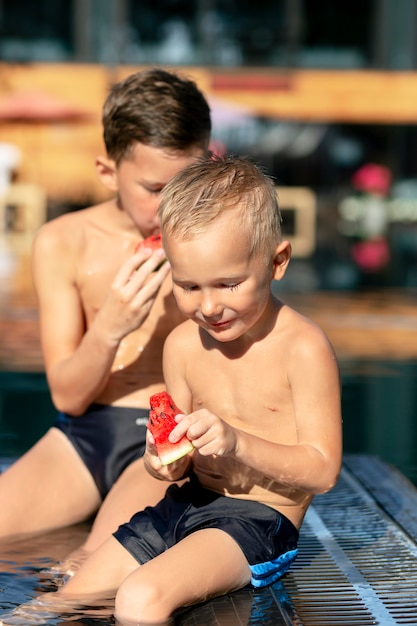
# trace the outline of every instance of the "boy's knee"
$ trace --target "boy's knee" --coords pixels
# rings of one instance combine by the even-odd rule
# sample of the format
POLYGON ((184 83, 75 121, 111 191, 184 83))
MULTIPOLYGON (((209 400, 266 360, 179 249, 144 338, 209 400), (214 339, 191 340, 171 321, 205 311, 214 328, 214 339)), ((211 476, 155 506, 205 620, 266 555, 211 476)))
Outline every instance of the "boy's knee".
POLYGON ((115 617, 122 622, 134 622, 158 624, 170 624, 172 608, 166 605, 164 601, 163 590, 158 584, 158 582, 141 575, 140 569, 133 573, 135 574, 128 577, 121 585, 116 595, 115 602, 115 617))

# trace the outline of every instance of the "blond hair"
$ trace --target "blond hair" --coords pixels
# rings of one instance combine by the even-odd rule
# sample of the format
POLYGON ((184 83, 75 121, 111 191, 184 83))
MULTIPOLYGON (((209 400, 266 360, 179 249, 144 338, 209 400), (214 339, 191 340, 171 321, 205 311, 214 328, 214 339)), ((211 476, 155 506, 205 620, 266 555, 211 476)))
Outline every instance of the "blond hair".
POLYGON ((265 254, 267 258, 274 254, 276 247, 281 239, 281 217, 274 183, 272 179, 247 157, 228 155, 222 157, 214 157, 197 160, 181 171, 165 186, 160 196, 159 215, 163 238, 171 237, 189 239, 205 231, 210 224, 225 211, 235 209, 237 213, 236 226, 236 236, 248 235, 249 247, 249 255, 258 254, 265 254))

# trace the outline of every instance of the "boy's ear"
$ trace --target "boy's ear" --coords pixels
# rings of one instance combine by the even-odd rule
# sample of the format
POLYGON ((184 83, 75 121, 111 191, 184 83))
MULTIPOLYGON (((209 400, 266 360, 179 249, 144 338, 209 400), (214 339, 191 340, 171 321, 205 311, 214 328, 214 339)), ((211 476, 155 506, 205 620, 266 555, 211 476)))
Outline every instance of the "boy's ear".
POLYGON ((104 186, 108 189, 113 192, 117 192, 118 190, 117 167, 115 161, 106 157, 102 156, 98 156, 95 161, 95 165, 99 178, 104 186))
POLYGON ((277 246, 273 262, 274 264, 273 279, 277 280, 281 280, 284 276, 286 272, 291 256, 291 245, 288 240, 283 241, 277 246))

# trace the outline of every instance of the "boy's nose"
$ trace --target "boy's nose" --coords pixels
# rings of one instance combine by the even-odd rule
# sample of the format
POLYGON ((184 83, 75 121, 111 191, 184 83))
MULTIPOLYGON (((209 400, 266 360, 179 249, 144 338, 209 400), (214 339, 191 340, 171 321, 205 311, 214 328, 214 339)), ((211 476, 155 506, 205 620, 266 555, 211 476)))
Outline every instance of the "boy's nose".
POLYGON ((206 317, 212 317, 221 314, 222 310, 221 305, 213 298, 211 294, 206 294, 202 296, 200 307, 202 314, 206 317))

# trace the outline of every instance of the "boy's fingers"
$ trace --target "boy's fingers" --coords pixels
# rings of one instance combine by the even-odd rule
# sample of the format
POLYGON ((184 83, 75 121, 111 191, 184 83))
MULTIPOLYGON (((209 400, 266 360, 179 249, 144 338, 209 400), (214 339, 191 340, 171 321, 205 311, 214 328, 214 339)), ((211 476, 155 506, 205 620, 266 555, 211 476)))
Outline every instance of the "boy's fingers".
POLYGON ((153 436, 149 431, 148 439, 147 443, 152 446, 156 445, 155 444, 155 441, 153 436))
POLYGON ((113 283, 114 287, 119 288, 125 285, 130 279, 133 273, 149 259, 151 255, 151 250, 144 248, 127 259, 122 265, 120 269, 116 275, 113 283))
POLYGON ((183 421, 186 416, 184 415, 178 415, 175 417, 176 421, 179 416, 180 420, 175 427, 170 433, 168 438, 171 443, 175 443, 181 439, 181 438, 187 434, 189 426, 185 421, 183 421))

